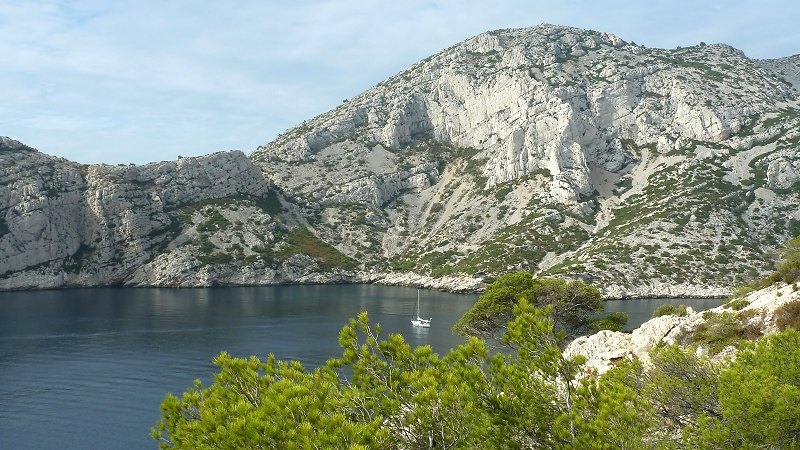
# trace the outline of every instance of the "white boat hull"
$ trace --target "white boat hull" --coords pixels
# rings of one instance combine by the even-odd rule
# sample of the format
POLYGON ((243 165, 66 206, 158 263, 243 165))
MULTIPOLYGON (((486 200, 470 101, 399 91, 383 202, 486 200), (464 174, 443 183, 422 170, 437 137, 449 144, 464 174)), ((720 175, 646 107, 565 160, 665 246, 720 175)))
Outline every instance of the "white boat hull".
POLYGON ((412 319, 412 325, 416 327, 430 328, 431 324, 431 320, 429 319, 423 319, 418 317, 417 319, 412 319))

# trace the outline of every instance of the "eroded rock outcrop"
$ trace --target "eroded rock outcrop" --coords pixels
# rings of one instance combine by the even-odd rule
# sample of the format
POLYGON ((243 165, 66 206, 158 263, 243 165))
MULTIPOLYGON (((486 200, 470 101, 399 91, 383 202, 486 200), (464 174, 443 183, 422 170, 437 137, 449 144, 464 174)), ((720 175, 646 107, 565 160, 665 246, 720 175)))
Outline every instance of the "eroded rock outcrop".
MULTIPOLYGON (((182 207, 213 199, 263 196, 269 188, 259 169, 241 152, 217 153, 209 156, 138 166, 81 165, 46 155, 5 138, 0 144, 0 207, 6 231, 0 235, 0 287, 7 289, 120 284, 167 284, 163 278, 150 278, 152 260, 168 251, 182 231, 179 215, 182 207)), ((183 286, 179 259, 169 261, 168 278, 175 280, 174 284, 183 286)))
POLYGON ((456 292, 476 292, 482 290, 484 286, 483 280, 464 276, 446 276, 437 278, 413 273, 377 273, 375 274, 369 274, 364 281, 371 283, 402 286, 407 286, 456 292))
MULTIPOLYGON (((580 337, 571 342, 564 351, 565 356, 572 357, 579 355, 586 357, 588 370, 597 373, 604 373, 624 358, 641 360, 647 364, 650 351, 662 344, 682 344, 691 343, 693 333, 716 316, 722 314, 733 314, 741 327, 749 327, 755 335, 770 334, 779 331, 776 322, 776 311, 787 303, 800 301, 800 292, 791 285, 777 283, 769 287, 751 293, 740 299, 734 300, 711 310, 700 312, 687 308, 684 315, 665 315, 651 319, 630 333, 607 331, 601 331, 593 335, 580 337)), ((735 349, 727 346, 717 355, 710 355, 717 358, 728 358, 735 354, 735 349)), ((697 352, 708 353, 708 349, 700 345, 697 352)))

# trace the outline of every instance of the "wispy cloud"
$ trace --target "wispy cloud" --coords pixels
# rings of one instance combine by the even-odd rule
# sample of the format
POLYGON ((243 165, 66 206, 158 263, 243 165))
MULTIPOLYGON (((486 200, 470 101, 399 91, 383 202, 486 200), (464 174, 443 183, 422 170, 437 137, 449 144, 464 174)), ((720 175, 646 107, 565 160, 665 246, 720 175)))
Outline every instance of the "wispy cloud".
POLYGON ((800 15, 800 6, 787 2, 718 1, 706 4, 684 1, 654 1, 645 5, 622 1, 579 2, 574 0, 549 1, 499 0, 490 4, 474 0, 412 0, 403 2, 352 0, 210 2, 141 0, 136 2, 0 0, 0 97, 0 132, 51 153, 84 162, 143 162, 235 148, 247 151, 267 142, 288 127, 324 111, 419 60, 468 37, 491 29, 528 26, 549 22, 607 31, 646 45, 672 47, 704 41, 731 43, 753 57, 776 57, 800 52, 800 33, 792 21, 800 15))

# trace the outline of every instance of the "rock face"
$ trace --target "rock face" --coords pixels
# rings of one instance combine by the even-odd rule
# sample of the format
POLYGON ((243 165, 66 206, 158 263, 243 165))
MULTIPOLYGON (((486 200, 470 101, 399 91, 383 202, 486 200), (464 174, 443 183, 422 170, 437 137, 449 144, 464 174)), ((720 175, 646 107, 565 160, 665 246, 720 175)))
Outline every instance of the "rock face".
MULTIPOLYGON (((727 314, 742 327, 749 327, 757 333, 767 335, 779 331, 776 325, 776 310, 787 303, 800 301, 800 292, 791 285, 777 283, 772 286, 751 293, 742 299, 734 300, 714 309, 700 313, 687 308, 685 316, 667 315, 653 318, 630 333, 602 331, 590 336, 582 336, 571 342, 564 351, 565 356, 570 357, 581 355, 586 357, 588 370, 602 374, 623 358, 632 359, 639 359, 646 363, 649 361, 649 352, 660 344, 675 344, 690 343, 693 333, 716 316, 727 314)), ((710 355, 718 358, 729 357, 735 353, 735 349, 729 346, 717 355, 710 355)), ((706 352, 709 350, 700 346, 698 352, 706 352)))
POLYGON ((546 169, 554 179, 547 187, 554 199, 564 201, 591 194, 598 188, 593 172, 600 170, 619 173, 637 158, 631 151, 650 146, 661 153, 682 150, 692 141, 719 142, 727 140, 752 121, 749 116, 793 95, 791 88, 772 79, 736 49, 720 45, 674 51, 650 49, 630 44, 612 35, 554 26, 542 26, 531 29, 505 30, 483 34, 427 59, 354 99, 343 106, 301 126, 255 152, 285 162, 330 160, 331 153, 374 152, 368 145, 333 145, 347 139, 356 143, 380 143, 386 148, 399 149, 424 137, 458 147, 479 149, 478 158, 488 188, 546 169), (738 95, 745 84, 754 89, 751 95, 738 95), (714 71, 721 65, 729 66, 728 73, 714 71), (741 74, 732 74, 729 69, 742 70, 741 74))
POLYGON ((764 255, 800 232, 799 180, 800 112, 797 96, 800 56, 759 62, 726 45, 701 45, 671 50, 649 49, 608 34, 543 24, 535 28, 489 32, 463 42, 415 65, 327 113, 300 125, 252 153, 268 178, 285 192, 292 192, 321 214, 320 230, 330 236, 347 236, 338 246, 349 254, 361 253, 373 264, 433 275, 476 275, 523 269, 541 274, 577 276, 606 287, 605 294, 612 297, 725 295, 740 273, 752 278, 771 268, 764 255), (366 226, 358 222, 365 215, 376 218, 366 226))
POLYGON ((670 50, 644 48, 610 34, 543 24, 533 28, 486 32, 426 59, 325 114, 300 124, 247 156, 233 152, 137 167, 83 166, 43 155, 11 140, 3 140, 0 155, 0 289, 118 283, 138 285, 188 285, 360 281, 406 283, 460 290, 477 288, 484 277, 512 270, 577 277, 603 286, 608 297, 722 295, 740 273, 754 278, 770 268, 768 253, 800 233, 800 104, 798 98, 800 56, 759 62, 726 45, 702 45, 670 50))
MULTIPOLYGON (((248 203, 268 195, 269 187, 260 170, 241 152, 219 153, 203 157, 139 166, 84 166, 42 154, 8 138, 0 142, 0 210, 4 222, 0 235, 0 287, 8 289, 119 284, 204 285, 208 281, 210 268, 201 266, 195 247, 191 245, 192 229, 186 226, 206 203, 248 203)), ((246 221, 261 219, 261 227, 270 228, 270 216, 251 207, 239 217, 246 221)))

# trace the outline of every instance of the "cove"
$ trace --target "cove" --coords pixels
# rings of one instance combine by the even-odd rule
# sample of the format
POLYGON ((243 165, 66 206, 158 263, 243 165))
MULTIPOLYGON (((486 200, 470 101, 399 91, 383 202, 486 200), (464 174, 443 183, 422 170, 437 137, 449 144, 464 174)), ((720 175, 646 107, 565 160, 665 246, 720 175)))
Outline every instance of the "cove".
MULTIPOLYGON (((422 290, 421 316, 433 318, 432 328, 414 328, 410 321, 416 309, 416 288, 367 285, 327 285, 317 286, 235 287, 199 289, 104 288, 0 293, 0 448, 29 449, 49 448, 74 449, 106 448, 111 449, 154 448, 156 444, 149 437, 149 429, 158 420, 160 403, 167 392, 182 393, 197 377, 208 383, 214 371, 211 359, 222 350, 238 356, 275 354, 277 358, 298 360, 310 369, 339 354, 337 339, 341 327, 361 310, 367 310, 373 323, 381 323, 384 334, 400 332, 412 346, 430 344, 441 354, 463 341, 449 330, 478 296, 422 290)), ((627 310, 636 322, 649 318, 653 308, 667 300, 647 299, 606 302, 607 311, 627 310)), ((715 306, 722 301, 684 299, 667 301, 688 304, 697 309, 715 306)))

